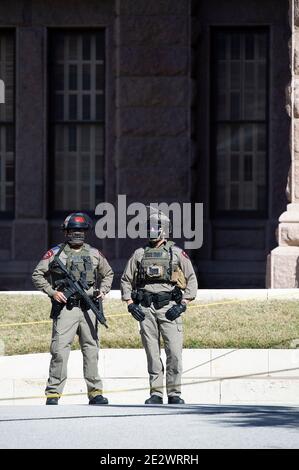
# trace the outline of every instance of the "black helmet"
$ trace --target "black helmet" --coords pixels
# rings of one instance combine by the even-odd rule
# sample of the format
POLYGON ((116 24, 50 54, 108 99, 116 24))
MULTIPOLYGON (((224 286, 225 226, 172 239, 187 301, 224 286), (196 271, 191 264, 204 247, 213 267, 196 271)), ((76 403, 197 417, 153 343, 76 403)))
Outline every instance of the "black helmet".
POLYGON ((87 215, 81 212, 76 212, 68 215, 61 226, 62 230, 82 229, 87 230, 92 227, 92 223, 90 217, 87 215))

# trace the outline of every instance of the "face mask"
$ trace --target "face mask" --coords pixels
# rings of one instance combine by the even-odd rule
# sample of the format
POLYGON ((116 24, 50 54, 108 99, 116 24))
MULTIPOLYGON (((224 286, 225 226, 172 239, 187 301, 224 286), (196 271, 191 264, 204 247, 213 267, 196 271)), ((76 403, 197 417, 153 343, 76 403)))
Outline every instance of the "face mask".
POLYGON ((66 236, 66 238, 68 242, 71 246, 74 245, 83 245, 85 238, 85 232, 83 231, 77 231, 73 230, 71 231, 67 231, 66 236))
POLYGON ((149 245, 153 247, 158 243, 160 239, 149 239, 148 244, 149 242, 149 245))

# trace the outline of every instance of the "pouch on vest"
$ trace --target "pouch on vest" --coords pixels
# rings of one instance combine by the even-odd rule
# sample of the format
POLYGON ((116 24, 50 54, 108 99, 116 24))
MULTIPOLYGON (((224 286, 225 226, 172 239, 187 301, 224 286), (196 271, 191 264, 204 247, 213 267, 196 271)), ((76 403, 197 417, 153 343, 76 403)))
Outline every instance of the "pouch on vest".
POLYGON ((179 266, 176 266, 174 269, 173 273, 172 271, 171 282, 172 282, 178 287, 183 290, 185 290, 187 285, 185 276, 183 272, 179 266))

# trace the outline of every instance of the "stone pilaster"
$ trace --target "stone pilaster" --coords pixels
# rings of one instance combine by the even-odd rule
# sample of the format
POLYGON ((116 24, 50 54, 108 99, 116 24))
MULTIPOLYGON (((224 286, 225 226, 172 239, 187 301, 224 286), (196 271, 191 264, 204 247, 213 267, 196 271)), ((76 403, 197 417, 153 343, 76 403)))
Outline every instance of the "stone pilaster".
POLYGON ((45 30, 42 26, 35 27, 28 24, 19 28, 17 32, 17 61, 16 80, 17 84, 16 109, 17 120, 16 125, 16 212, 12 230, 12 258, 19 261, 24 260, 38 260, 47 247, 46 197, 45 176, 45 147, 46 143, 45 118, 45 83, 44 79, 45 59, 45 30))
POLYGON ((287 89, 286 110, 290 117, 290 143, 291 163, 286 191, 289 203, 285 212, 280 216, 277 232, 278 247, 271 251, 268 256, 267 265, 267 277, 266 281, 267 287, 274 288, 290 288, 299 286, 299 0, 289 0, 289 17, 291 32, 291 37, 289 43, 290 55, 291 82, 287 89))
MULTIPOLYGON (((137 2, 132 0, 117 0, 116 33, 115 37, 116 57, 115 77, 116 83, 116 156, 117 176, 116 193, 127 195, 127 203, 135 201, 146 203, 155 202, 190 201, 191 156, 191 144, 190 140, 191 128, 190 111, 191 107, 190 48, 190 12, 191 0, 141 0, 137 2)), ((136 248, 136 240, 117 240, 118 248, 118 257, 136 248)))

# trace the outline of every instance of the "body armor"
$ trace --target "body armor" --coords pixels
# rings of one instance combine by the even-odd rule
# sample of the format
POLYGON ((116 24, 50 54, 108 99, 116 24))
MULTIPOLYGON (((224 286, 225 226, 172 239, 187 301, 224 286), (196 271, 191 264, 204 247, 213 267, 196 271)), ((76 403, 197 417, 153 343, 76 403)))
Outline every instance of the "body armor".
POLYGON ((172 241, 167 241, 166 243, 157 248, 149 246, 145 247, 143 256, 141 260, 138 264, 137 283, 137 288, 144 287, 144 285, 152 283, 168 283, 178 287, 184 290, 186 287, 186 279, 181 269, 173 258, 173 254, 172 247, 176 244, 172 241))
POLYGON ((172 269, 172 256, 173 258, 171 247, 175 243, 171 241, 167 241, 166 243, 157 248, 148 246, 145 247, 143 256, 140 262, 138 270, 138 284, 157 283, 171 283, 172 269))
POLYGON ((92 261, 88 247, 84 245, 80 252, 75 252, 67 243, 66 245, 62 244, 59 250, 56 254, 52 263, 50 263, 49 267, 51 274, 52 285, 56 286, 55 285, 56 282, 64 278, 64 275, 57 264, 56 259, 63 252, 67 256, 66 263, 66 267, 68 271, 72 273, 77 281, 83 276, 87 283, 89 287, 93 286, 95 282, 95 275, 92 261))

